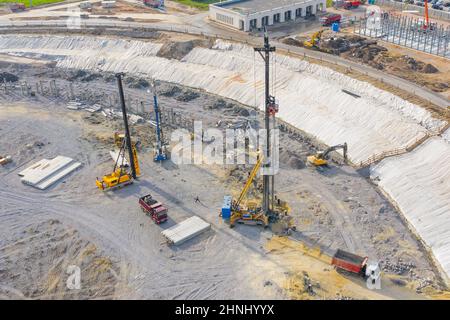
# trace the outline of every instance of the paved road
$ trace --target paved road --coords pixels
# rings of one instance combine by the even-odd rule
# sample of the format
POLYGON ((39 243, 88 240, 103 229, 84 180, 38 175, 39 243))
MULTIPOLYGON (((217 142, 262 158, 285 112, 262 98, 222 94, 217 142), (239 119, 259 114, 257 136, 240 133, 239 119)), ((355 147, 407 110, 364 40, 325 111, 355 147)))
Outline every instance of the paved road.
MULTIPOLYGON (((248 43, 250 45, 261 45, 261 39, 248 35, 248 34, 221 27, 206 21, 206 13, 181 17, 177 17, 183 20, 184 25, 178 25, 168 22, 143 23, 141 22, 128 22, 106 19, 81 19, 80 24, 80 28, 93 28, 97 27, 112 28, 124 28, 155 29, 172 31, 213 36, 230 40, 248 43)), ((394 87, 403 89, 424 99, 442 108, 447 108, 450 104, 449 99, 435 92, 403 79, 365 65, 346 60, 340 57, 335 56, 316 51, 312 51, 304 48, 287 45, 277 41, 272 42, 278 48, 296 54, 328 62, 352 69, 388 84, 394 87)), ((67 28, 66 20, 50 20, 10 21, 7 15, 0 18, 0 29, 15 27, 19 29, 32 27, 35 31, 38 28, 54 27, 67 28)))

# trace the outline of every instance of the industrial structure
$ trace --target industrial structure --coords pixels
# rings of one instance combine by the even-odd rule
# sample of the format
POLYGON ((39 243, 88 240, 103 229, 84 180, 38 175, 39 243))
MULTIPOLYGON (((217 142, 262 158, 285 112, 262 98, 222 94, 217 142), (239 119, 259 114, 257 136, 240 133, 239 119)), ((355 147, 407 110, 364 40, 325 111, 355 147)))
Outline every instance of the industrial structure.
POLYGON ((209 5, 209 18, 214 21, 245 32, 261 29, 265 26, 269 26, 284 22, 295 21, 296 19, 308 17, 314 15, 318 12, 324 12, 326 9, 326 0, 274 0, 270 1, 266 0, 230 0, 209 5))

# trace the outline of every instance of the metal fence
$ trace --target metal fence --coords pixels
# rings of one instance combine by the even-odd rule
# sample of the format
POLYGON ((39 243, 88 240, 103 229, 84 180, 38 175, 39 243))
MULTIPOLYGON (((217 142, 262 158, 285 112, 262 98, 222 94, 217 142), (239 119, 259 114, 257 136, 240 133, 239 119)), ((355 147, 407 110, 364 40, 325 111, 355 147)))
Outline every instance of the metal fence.
MULTIPOLYGON (((375 4, 381 6, 388 6, 398 10, 413 11, 418 11, 423 17, 424 15, 424 7, 419 6, 412 4, 408 4, 401 2, 389 0, 375 0, 375 4)), ((450 21, 450 12, 445 11, 441 10, 432 9, 430 4, 429 6, 429 16, 432 18, 440 19, 450 21)))
POLYGON ((354 26, 354 33, 380 39, 395 44, 407 47, 443 57, 450 58, 449 41, 450 43, 450 26, 445 27, 441 25, 434 24, 425 29, 420 19, 403 16, 400 17, 396 16, 386 15, 381 17, 380 23, 377 28, 372 27, 371 23, 367 23, 367 18, 360 19, 354 26))

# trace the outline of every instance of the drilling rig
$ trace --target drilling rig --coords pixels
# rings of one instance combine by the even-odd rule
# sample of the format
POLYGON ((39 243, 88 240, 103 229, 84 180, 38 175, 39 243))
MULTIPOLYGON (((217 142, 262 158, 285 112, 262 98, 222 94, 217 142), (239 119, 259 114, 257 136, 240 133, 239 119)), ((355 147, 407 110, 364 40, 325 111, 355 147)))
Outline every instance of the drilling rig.
POLYGON ((235 222, 256 225, 262 225, 267 226, 269 222, 274 222, 281 218, 287 217, 289 210, 287 204, 279 199, 275 199, 274 184, 275 186, 274 175, 274 160, 275 160, 273 147, 271 144, 271 138, 274 137, 276 122, 275 116, 279 109, 274 96, 270 95, 270 61, 271 53, 277 51, 275 47, 270 46, 267 30, 264 31, 264 46, 255 48, 254 51, 260 54, 264 61, 265 65, 265 108, 264 112, 265 132, 265 150, 259 153, 257 162, 252 171, 238 199, 234 202, 231 196, 225 196, 221 213, 222 219, 230 221, 230 227, 233 227, 235 222), (259 206, 254 205, 243 207, 241 202, 254 179, 262 167, 263 185, 262 204, 259 206))
POLYGON ((123 118, 125 129, 125 137, 121 140, 122 144, 112 173, 104 176, 100 181, 97 177, 96 186, 101 190, 107 191, 108 190, 112 190, 131 184, 140 174, 140 168, 138 162, 136 145, 132 144, 129 129, 124 95, 122 83, 122 73, 116 74, 118 86, 123 118), (124 159, 125 149, 128 149, 130 168, 126 168, 123 163, 124 159), (122 163, 118 164, 121 158, 122 163))
POLYGON ((154 109, 155 113, 156 133, 156 139, 157 137, 155 152, 154 161, 158 162, 159 161, 163 161, 168 159, 165 146, 163 140, 163 132, 161 126, 161 117, 158 102, 156 87, 155 81, 153 79, 151 82, 151 86, 153 91, 154 109))

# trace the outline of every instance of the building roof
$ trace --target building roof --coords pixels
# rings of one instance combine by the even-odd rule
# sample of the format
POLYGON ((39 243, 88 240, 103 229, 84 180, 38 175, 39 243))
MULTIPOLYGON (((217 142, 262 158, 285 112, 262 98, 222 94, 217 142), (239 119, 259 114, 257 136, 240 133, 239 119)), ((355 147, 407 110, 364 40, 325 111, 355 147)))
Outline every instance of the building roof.
POLYGON ((312 0, 233 0, 220 3, 215 3, 214 5, 225 9, 232 10, 238 12, 242 14, 251 14, 275 9, 277 8, 310 2, 312 0))

